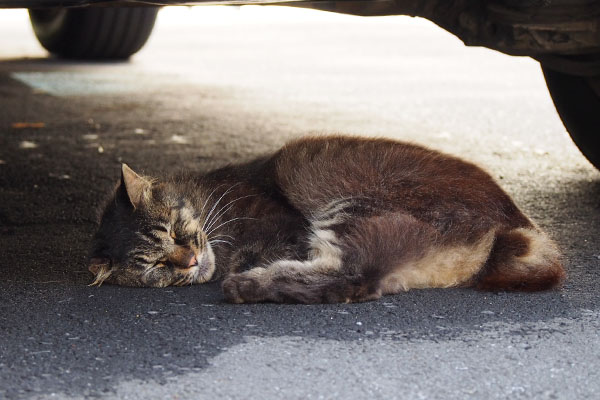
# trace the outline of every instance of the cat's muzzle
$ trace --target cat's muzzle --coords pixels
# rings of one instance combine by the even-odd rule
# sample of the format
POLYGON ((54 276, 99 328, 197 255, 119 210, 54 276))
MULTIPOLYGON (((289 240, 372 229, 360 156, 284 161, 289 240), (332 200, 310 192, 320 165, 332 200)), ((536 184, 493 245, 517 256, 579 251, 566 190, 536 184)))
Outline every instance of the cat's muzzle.
POLYGON ((203 283, 209 281, 212 277, 215 271, 215 259, 214 254, 210 246, 206 246, 208 247, 200 254, 196 254, 190 259, 189 264, 189 268, 196 268, 194 283, 203 283))

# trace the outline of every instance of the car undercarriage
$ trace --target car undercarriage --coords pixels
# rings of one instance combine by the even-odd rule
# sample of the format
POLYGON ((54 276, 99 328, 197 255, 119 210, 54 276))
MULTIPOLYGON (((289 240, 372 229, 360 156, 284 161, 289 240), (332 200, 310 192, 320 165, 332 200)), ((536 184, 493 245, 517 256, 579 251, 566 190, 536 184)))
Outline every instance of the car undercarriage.
POLYGON ((35 33, 42 45, 52 54, 71 59, 126 59, 142 47, 151 33, 159 7, 175 5, 274 5, 298 7, 362 16, 406 15, 428 19, 458 37, 468 46, 483 46, 511 55, 532 57, 540 62, 549 90, 559 114, 574 141, 590 162, 600 169, 600 0, 492 0, 486 1, 454 0, 341 0, 337 1, 319 0, 304 1, 300 0, 220 0, 122 0, 106 1, 84 0, 0 0, 0 8, 28 8, 35 33))

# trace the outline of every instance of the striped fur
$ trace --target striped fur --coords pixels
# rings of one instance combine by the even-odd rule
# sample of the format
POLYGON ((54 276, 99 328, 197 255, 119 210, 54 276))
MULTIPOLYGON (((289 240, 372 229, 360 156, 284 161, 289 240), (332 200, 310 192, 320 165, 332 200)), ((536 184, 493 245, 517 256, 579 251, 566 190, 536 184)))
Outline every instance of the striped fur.
POLYGON ((162 181, 142 177, 123 165, 122 180, 104 211, 91 254, 90 270, 95 274, 95 286, 105 282, 134 286, 162 286, 201 283, 211 280, 222 280, 226 300, 237 303, 266 301, 312 303, 366 301, 407 290, 422 288, 473 287, 484 290, 541 290, 556 287, 564 280, 565 274, 556 245, 520 211, 510 198, 487 173, 471 163, 421 147, 389 140, 337 136, 305 138, 290 143, 277 152, 244 164, 229 166, 201 175, 188 174, 162 181))

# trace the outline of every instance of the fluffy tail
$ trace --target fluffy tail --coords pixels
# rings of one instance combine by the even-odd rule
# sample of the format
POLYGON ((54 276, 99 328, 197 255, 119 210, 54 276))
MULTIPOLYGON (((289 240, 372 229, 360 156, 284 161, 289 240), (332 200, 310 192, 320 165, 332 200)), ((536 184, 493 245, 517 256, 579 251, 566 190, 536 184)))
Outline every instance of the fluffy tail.
POLYGON ((483 290, 536 291, 554 288, 562 283, 566 276, 565 272, 560 260, 560 254, 555 244, 542 231, 532 228, 520 228, 498 232, 489 257, 475 281, 474 287, 483 290))

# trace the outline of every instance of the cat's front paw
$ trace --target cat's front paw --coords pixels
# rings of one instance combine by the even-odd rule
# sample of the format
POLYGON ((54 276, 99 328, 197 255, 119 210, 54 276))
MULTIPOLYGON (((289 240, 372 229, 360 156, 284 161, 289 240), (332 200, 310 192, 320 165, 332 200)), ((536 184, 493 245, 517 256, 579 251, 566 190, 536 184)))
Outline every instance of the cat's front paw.
POLYGON ((247 272, 229 275, 223 282, 222 287, 226 301, 237 304, 246 303, 254 303, 264 301, 265 299, 264 283, 261 274, 257 273, 258 268, 247 272))

